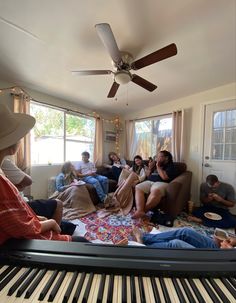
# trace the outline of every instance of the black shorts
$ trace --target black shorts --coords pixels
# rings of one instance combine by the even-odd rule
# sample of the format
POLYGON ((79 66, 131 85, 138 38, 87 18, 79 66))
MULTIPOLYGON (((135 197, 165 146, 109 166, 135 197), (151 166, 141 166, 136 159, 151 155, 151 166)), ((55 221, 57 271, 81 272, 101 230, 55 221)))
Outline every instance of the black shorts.
POLYGON ((43 216, 49 219, 51 219, 53 216, 55 212, 57 205, 57 201, 55 200, 45 200, 39 199, 41 200, 37 200, 29 201, 28 204, 38 216, 43 216))

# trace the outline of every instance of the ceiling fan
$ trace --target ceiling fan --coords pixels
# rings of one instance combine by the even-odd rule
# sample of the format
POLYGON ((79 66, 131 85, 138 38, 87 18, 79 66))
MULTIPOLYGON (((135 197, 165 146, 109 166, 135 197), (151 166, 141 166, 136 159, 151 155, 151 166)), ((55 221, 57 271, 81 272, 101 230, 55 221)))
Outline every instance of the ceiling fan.
POLYGON ((120 51, 117 45, 115 38, 111 29, 110 25, 106 23, 95 24, 95 27, 98 34, 104 45, 112 59, 114 70, 84 70, 72 71, 72 73, 83 76, 88 75, 98 75, 113 74, 114 78, 114 81, 109 92, 107 96, 108 98, 112 98, 115 96, 120 84, 125 84, 131 81, 149 91, 156 90, 157 86, 141 77, 135 74, 131 74, 130 70, 138 70, 142 68, 168 58, 177 54, 177 49, 175 44, 173 43, 148 55, 141 58, 135 61, 130 53, 120 51))

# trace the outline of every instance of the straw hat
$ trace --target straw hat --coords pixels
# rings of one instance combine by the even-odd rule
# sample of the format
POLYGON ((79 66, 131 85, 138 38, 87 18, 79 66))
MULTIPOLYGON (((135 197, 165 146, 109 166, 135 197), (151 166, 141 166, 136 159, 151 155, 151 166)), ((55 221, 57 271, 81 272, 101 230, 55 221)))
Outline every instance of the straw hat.
POLYGON ((29 115, 20 113, 15 113, 11 112, 9 108, 6 105, 0 104, 0 150, 2 150, 15 144, 28 133, 35 123, 35 118, 29 115))

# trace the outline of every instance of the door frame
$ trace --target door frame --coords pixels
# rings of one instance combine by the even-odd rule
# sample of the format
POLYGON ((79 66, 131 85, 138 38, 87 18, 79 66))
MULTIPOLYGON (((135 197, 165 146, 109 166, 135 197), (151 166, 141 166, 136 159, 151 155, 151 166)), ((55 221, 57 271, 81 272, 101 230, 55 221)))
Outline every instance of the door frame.
POLYGON ((200 184, 205 180, 202 180, 203 175, 203 171, 204 153, 204 145, 205 129, 206 113, 206 109, 207 105, 216 104, 225 102, 232 101, 236 100, 236 96, 233 96, 233 97, 216 100, 204 102, 200 104, 200 123, 201 127, 200 132, 200 143, 199 141, 200 150, 201 154, 199 164, 199 169, 198 184, 198 188, 200 188, 200 184))

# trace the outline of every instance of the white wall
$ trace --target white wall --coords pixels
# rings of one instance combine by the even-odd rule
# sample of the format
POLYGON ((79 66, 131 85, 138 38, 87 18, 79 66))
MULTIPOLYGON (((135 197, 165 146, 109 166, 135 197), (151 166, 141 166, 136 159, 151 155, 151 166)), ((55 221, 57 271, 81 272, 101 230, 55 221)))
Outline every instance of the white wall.
POLYGON ((183 98, 174 100, 173 101, 157 105, 155 107, 147 108, 144 105, 144 110, 141 112, 132 113, 131 115, 126 115, 123 119, 128 120, 142 118, 155 115, 160 115, 172 112, 173 110, 185 109, 186 113, 185 118, 186 116, 187 142, 186 157, 185 162, 187 163, 188 169, 193 172, 192 187, 192 200, 198 203, 199 199, 199 188, 201 181, 201 172, 203 137, 203 108, 205 104, 220 102, 236 98, 236 83, 232 83, 227 85, 226 85, 209 90, 183 98))

